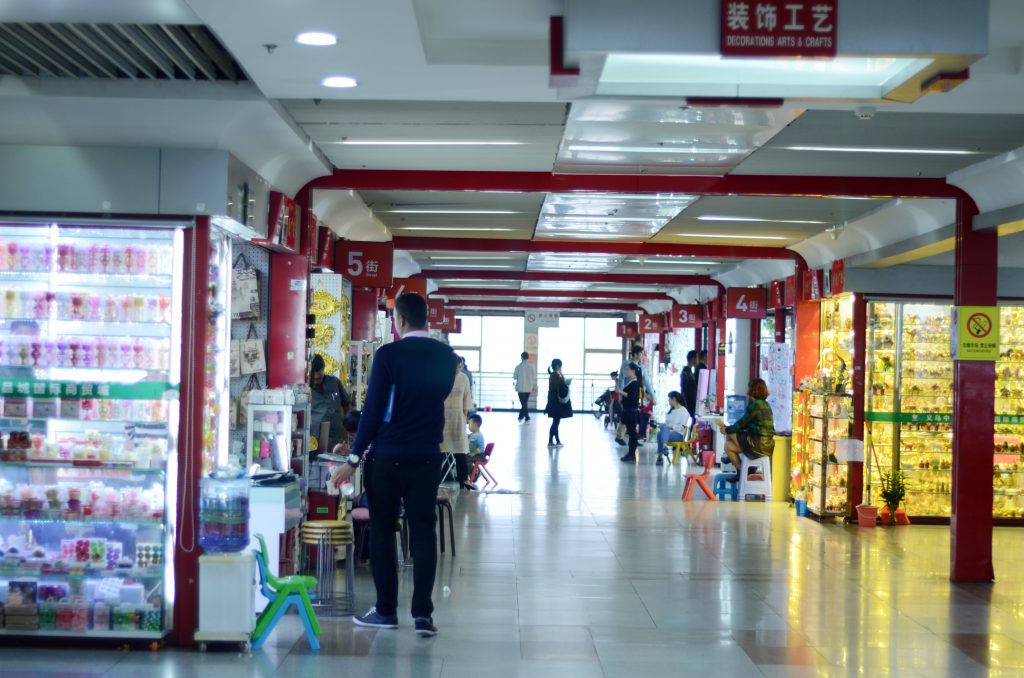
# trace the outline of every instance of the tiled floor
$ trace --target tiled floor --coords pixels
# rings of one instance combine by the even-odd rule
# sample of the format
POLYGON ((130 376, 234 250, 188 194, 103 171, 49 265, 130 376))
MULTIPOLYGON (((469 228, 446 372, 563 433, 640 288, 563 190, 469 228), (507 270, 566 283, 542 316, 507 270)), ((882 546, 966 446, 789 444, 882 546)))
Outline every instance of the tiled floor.
MULTIPOLYGON (((589 414, 562 423, 564 449, 547 451, 545 417, 520 426, 512 414, 485 414, 484 434, 497 444, 492 467, 502 486, 522 494, 458 494, 455 506, 457 558, 442 557, 435 594, 438 638, 416 639, 405 613, 399 631, 357 630, 348 619, 324 621, 323 650, 311 653, 294 617, 283 623, 264 651, 248 656, 237 653, 58 651, 0 649, 0 676, 37 674, 129 676, 352 676, 436 678, 529 676, 537 678, 703 676, 1024 676, 1024 575, 1021 564, 1024 530, 996 530, 996 585, 954 586, 948 582, 948 527, 861 530, 797 519, 785 504, 680 503, 681 482, 677 467, 655 467, 648 452, 637 467, 619 463, 620 450, 589 414)), ((359 569, 357 598, 361 609, 373 604, 368 568, 359 569)), ((407 606, 411 571, 403 574, 403 605, 407 606)))

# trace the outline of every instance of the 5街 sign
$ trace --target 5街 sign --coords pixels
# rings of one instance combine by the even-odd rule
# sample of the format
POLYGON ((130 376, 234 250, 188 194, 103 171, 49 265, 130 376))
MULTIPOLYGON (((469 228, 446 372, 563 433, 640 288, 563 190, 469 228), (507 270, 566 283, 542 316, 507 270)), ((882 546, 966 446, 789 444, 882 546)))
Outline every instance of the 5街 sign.
POLYGON ((1000 316, 998 307, 960 306, 953 309, 953 331, 951 335, 951 349, 954 360, 977 361, 996 361, 999 357, 1000 316))

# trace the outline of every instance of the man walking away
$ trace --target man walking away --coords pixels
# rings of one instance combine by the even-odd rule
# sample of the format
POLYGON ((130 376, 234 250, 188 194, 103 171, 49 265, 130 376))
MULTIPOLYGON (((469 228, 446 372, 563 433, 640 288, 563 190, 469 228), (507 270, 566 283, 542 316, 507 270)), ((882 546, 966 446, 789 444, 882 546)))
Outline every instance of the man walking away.
POLYGON ((698 385, 696 378, 695 369, 697 365, 697 351, 691 349, 686 356, 687 364, 682 371, 681 380, 681 386, 682 404, 691 417, 695 416, 698 385))
POLYGON ((376 604, 364 615, 353 618, 355 625, 389 629, 398 628, 398 570, 395 530, 403 502, 410 532, 411 552, 414 563, 412 607, 416 634, 424 637, 438 634, 432 620, 433 604, 430 596, 435 582, 437 559, 435 524, 436 499, 440 476, 445 400, 454 385, 457 358, 449 346, 430 338, 426 329, 427 305, 421 296, 411 293, 399 296, 395 304, 396 328, 402 340, 382 346, 375 355, 358 430, 352 447, 354 453, 331 480, 337 484, 350 477, 365 455, 365 484, 369 498, 371 567, 377 595, 376 604))
POLYGON ((530 420, 529 411, 529 402, 531 395, 536 389, 536 384, 537 380, 535 367, 529 361, 529 355, 526 351, 521 354, 521 363, 515 367, 513 377, 514 383, 514 387, 518 395, 521 406, 518 418, 520 422, 530 420))

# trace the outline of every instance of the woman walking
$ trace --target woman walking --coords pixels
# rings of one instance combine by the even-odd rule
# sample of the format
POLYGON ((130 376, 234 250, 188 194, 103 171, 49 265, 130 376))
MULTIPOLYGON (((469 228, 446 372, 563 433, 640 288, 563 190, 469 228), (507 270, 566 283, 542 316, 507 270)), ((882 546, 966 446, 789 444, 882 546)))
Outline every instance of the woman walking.
POLYGON ((455 380, 451 391, 444 403, 445 422, 443 440, 441 448, 442 452, 453 454, 455 459, 458 482, 463 489, 473 490, 477 489, 468 481, 468 442, 466 430, 468 412, 473 406, 470 383, 466 375, 462 371, 461 363, 457 362, 455 380))
POLYGON ((573 411, 569 391, 570 380, 566 380, 562 373, 562 360, 555 358, 548 369, 549 377, 549 384, 547 402, 545 413, 553 419, 549 432, 548 448, 559 448, 563 447, 559 434, 559 426, 561 419, 573 417, 573 411))
POLYGON ((623 462, 633 463, 637 461, 636 453, 638 445, 638 428, 640 420, 640 405, 643 399, 642 372, 639 366, 634 362, 629 362, 625 368, 625 385, 619 392, 622 398, 622 422, 625 427, 628 440, 628 452, 619 459, 623 462))

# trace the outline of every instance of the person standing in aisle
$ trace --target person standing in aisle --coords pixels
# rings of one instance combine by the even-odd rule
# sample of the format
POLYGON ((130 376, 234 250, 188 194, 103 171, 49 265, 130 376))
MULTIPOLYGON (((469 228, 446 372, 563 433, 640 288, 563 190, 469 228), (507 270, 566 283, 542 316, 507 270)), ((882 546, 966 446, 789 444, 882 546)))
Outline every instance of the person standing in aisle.
POLYGON ((570 380, 566 380, 562 373, 562 360, 555 358, 548 369, 549 377, 549 383, 547 401, 545 412, 552 420, 549 435, 548 448, 559 448, 563 446, 559 433, 560 420, 574 416, 569 391, 570 380))
POLYGON ((396 327, 401 340, 382 346, 375 355, 366 392, 366 399, 349 460, 331 478, 337 486, 350 477, 365 457, 364 478, 369 497, 371 568, 376 589, 376 604, 365 615, 353 617, 355 625, 391 629, 398 627, 398 568, 395 533, 400 507, 404 504, 414 562, 412 612, 417 636, 436 636, 431 595, 436 576, 437 556, 436 525, 436 501, 441 465, 440 445, 444 428, 444 403, 455 381, 457 359, 450 347, 429 337, 427 330, 427 303, 417 293, 401 294, 395 302, 396 327))
POLYGON ((444 403, 444 434, 441 448, 443 452, 454 455, 458 482, 463 489, 476 490, 468 481, 468 446, 466 429, 467 419, 473 406, 470 383, 462 368, 463 363, 461 357, 456 367, 455 380, 452 389, 444 403))
POLYGON ((636 454, 638 446, 639 409, 643 399, 642 374, 641 368, 635 362, 629 362, 624 369, 626 385, 618 391, 622 398, 622 420, 628 440, 628 452, 619 459, 623 462, 635 463, 637 459, 636 454))
MULTIPOLYGON (((633 355, 637 355, 636 362, 639 363, 643 354, 643 347, 638 344, 630 345, 629 351, 618 372, 618 377, 616 385, 616 392, 621 393, 627 382, 626 371, 630 363, 634 361, 633 355)), ((621 445, 627 445, 624 418, 620 418, 619 424, 616 429, 615 442, 621 445)))
POLYGON ((529 402, 531 395, 536 391, 536 371, 533 365, 529 361, 529 355, 526 351, 521 354, 521 363, 516 366, 513 375, 514 387, 517 393, 521 406, 518 417, 518 422, 530 421, 529 410, 529 402))
POLYGON ((322 424, 329 423, 329 441, 319 441, 318 451, 333 450, 335 446, 341 443, 345 436, 344 418, 348 413, 351 403, 349 395, 337 377, 325 374, 325 361, 321 355, 315 355, 310 364, 310 384, 311 396, 310 419, 310 433, 319 437, 322 424))
POLYGON ((460 356, 459 360, 461 368, 469 383, 470 411, 471 412, 475 411, 474 386, 474 380, 472 372, 469 370, 464 357, 460 356))
POLYGON ((691 350, 686 354, 687 365, 683 368, 681 378, 681 388, 682 404, 691 417, 695 416, 697 395, 697 383, 695 371, 697 367, 697 351, 691 350))

